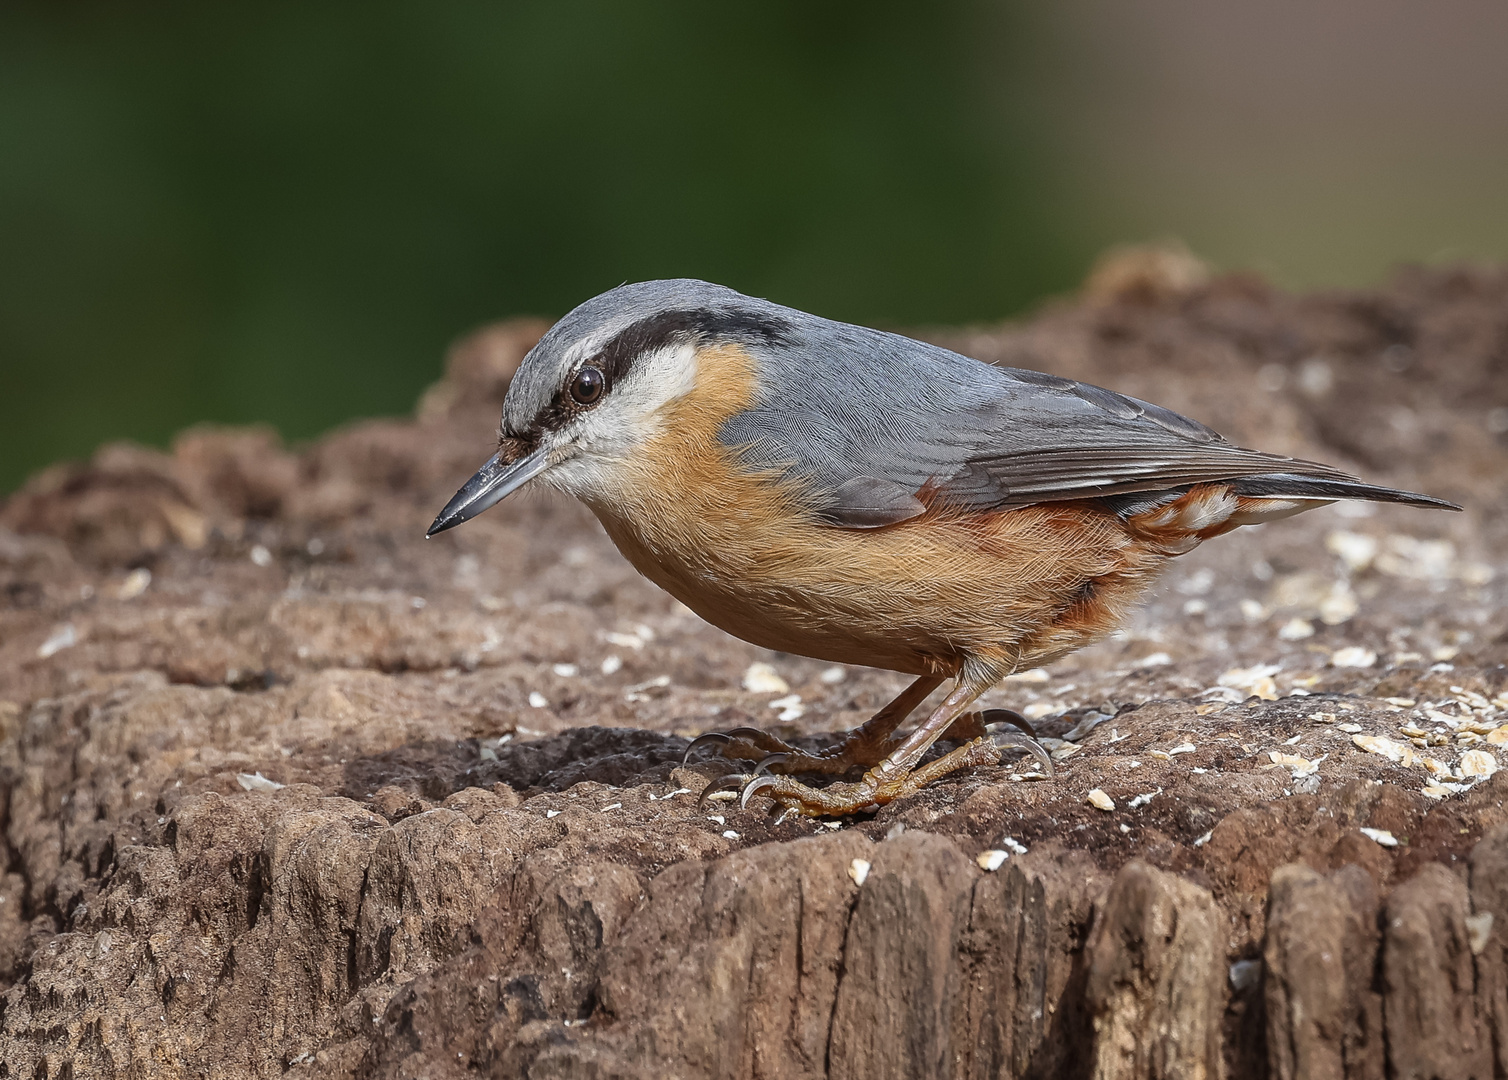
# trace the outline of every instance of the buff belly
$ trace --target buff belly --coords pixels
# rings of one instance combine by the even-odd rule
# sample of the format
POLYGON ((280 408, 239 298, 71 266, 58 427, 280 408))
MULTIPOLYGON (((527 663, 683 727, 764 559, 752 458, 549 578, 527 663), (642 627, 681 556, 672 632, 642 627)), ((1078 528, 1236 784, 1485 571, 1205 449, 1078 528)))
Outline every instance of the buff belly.
POLYGON ((1086 505, 1025 508, 964 518, 932 514, 880 530, 855 531, 827 528, 799 518, 716 513, 700 519, 693 532, 661 526, 647 530, 611 513, 598 513, 612 540, 640 572, 715 626, 756 645, 840 663, 873 666, 917 674, 954 674, 968 657, 994 657, 1008 669, 1048 662, 1110 632, 1151 582, 1164 558, 1135 540, 1116 516, 1086 505))

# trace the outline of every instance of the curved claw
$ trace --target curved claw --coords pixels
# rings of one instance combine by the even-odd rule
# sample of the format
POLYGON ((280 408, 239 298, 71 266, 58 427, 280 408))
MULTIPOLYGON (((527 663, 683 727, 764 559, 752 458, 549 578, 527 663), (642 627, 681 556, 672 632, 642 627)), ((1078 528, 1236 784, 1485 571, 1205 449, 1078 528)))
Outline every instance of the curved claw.
POLYGON ((697 805, 698 809, 702 809, 713 795, 719 792, 736 792, 749 778, 748 774, 730 773, 714 779, 704 788, 698 799, 697 805))
POLYGON ((751 761, 759 752, 779 752, 791 749, 781 740, 758 728, 743 726, 719 732, 707 732, 693 740, 685 749, 682 765, 686 764, 692 751, 699 747, 718 745, 724 757, 733 757, 751 761))
POLYGON ((731 740, 730 735, 719 732, 707 732, 693 739, 686 748, 683 755, 682 766, 686 765, 693 751, 699 747, 717 744, 727 745, 731 740))
POLYGON ((751 798, 760 791, 768 787, 774 787, 778 782, 775 776, 767 774, 756 776, 744 786, 740 802, 741 808, 746 809, 751 798))
POLYGON ((996 724, 1009 724, 1019 728, 1035 740, 1036 732, 1029 722, 1019 713, 1013 710, 998 708, 984 710, 981 716, 987 731, 996 724))
POLYGON ((754 771, 754 776, 768 775, 773 766, 783 764, 789 760, 790 755, 785 753, 776 753, 768 756, 759 762, 754 771))
POLYGON ((1026 750, 1040 763, 1047 776, 1052 777, 1056 775, 1053 761, 1044 747, 1034 738, 1009 729, 989 731, 990 737, 997 747, 1013 747, 1026 750))

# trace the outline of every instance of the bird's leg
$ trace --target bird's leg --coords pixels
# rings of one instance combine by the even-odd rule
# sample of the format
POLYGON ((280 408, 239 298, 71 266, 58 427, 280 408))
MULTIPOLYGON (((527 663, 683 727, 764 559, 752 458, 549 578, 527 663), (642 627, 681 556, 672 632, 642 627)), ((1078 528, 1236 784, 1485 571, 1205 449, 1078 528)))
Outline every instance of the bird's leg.
POLYGON ((897 744, 890 754, 853 783, 838 783, 822 789, 813 789, 787 776, 757 775, 743 789, 742 802, 745 806, 754 794, 765 793, 786 809, 809 816, 841 816, 886 803, 913 792, 940 777, 959 768, 999 762, 1001 745, 995 740, 1003 734, 1006 745, 1021 745, 1033 752, 1051 775, 1052 761, 1036 741, 1017 731, 981 735, 919 770, 916 766, 932 743, 968 712, 969 707, 996 679, 987 675, 971 678, 967 668, 950 694, 926 720, 897 744))
POLYGON ((942 677, 922 676, 866 722, 850 732, 836 745, 817 753, 800 750, 759 729, 739 728, 723 733, 708 733, 698 737, 687 748, 684 761, 700 746, 718 745, 724 758, 765 762, 767 767, 782 772, 806 772, 839 776, 855 766, 872 766, 885 759, 900 743, 892 733, 942 681, 942 677))

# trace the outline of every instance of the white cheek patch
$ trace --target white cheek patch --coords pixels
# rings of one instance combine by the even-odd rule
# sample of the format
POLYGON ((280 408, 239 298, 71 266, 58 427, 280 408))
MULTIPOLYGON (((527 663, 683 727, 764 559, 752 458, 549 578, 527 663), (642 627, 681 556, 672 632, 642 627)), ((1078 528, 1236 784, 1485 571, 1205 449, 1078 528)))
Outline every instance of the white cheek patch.
POLYGON ((599 406, 581 415, 561 432, 562 442, 571 446, 572 456, 545 474, 548 483, 570 493, 584 497, 612 492, 616 467, 664 429, 666 406, 694 390, 697 373, 696 345, 688 342, 643 354, 635 359, 627 376, 612 387, 599 406))
POLYGON ((696 346, 690 343, 682 343, 644 354, 635 359, 627 376, 611 389, 601 406, 581 417, 580 442, 585 452, 616 455, 641 444, 663 430, 665 407, 694 390, 697 373, 696 346))

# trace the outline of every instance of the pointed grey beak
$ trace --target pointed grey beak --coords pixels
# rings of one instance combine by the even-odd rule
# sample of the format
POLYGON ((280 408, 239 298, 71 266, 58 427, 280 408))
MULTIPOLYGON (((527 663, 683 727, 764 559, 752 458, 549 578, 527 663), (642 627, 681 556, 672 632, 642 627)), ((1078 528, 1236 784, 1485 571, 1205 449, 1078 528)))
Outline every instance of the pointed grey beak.
POLYGON ((426 539, 465 522, 494 505, 548 468, 551 463, 543 447, 512 463, 501 463, 497 454, 490 458, 447 504, 426 532, 426 539))

